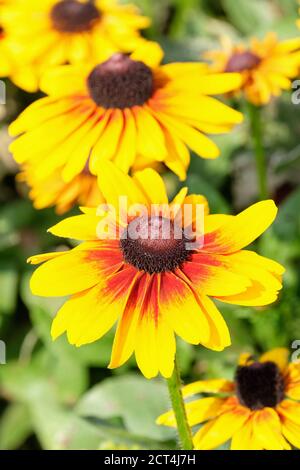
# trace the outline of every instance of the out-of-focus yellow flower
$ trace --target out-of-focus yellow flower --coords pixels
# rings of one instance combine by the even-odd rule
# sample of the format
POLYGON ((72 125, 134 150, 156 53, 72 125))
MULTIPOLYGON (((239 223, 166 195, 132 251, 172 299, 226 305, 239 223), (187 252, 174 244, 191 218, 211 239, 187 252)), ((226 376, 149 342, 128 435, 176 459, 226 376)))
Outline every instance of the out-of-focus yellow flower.
POLYGON ((239 91, 243 91, 247 99, 252 103, 256 105, 265 105, 274 97, 279 96, 283 90, 287 90, 291 89, 291 80, 298 75, 300 66, 300 38, 279 41, 275 33, 270 33, 262 40, 255 38, 252 39, 249 46, 241 45, 233 45, 231 41, 228 37, 222 39, 223 48, 218 51, 212 51, 205 54, 206 58, 212 60, 212 71, 217 72, 240 73, 242 77, 242 82, 239 91))
POLYGON ((236 216, 209 215, 207 200, 201 195, 187 195, 187 188, 183 188, 170 204, 164 183, 158 173, 150 169, 137 172, 133 178, 123 173, 112 163, 108 161, 103 163, 100 188, 106 203, 100 210, 84 209, 84 214, 66 219, 50 229, 54 235, 85 241, 68 252, 57 252, 34 256, 28 261, 34 264, 44 263, 32 275, 31 288, 33 294, 41 296, 71 296, 58 312, 52 326, 53 340, 66 332, 70 343, 79 346, 96 341, 102 337, 118 322, 111 358, 110 367, 115 368, 124 364, 135 351, 138 366, 147 378, 155 377, 159 372, 165 377, 170 377, 174 367, 175 345, 175 333, 190 344, 201 344, 208 348, 219 351, 230 345, 230 335, 225 321, 210 297, 229 304, 263 306, 275 301, 282 286, 281 279, 284 269, 278 263, 243 248, 250 244, 268 228, 276 216, 277 210, 273 201, 264 201, 254 205, 236 216), (196 220, 199 206, 203 209, 204 225, 190 233, 196 220), (127 208, 122 205, 125 197, 127 208))
POLYGON ((76 176, 69 182, 64 182, 62 178, 59 169, 48 177, 43 178, 39 178, 30 166, 25 166, 22 171, 18 176, 18 181, 26 182, 30 189, 29 196, 33 201, 35 209, 43 209, 48 207, 55 206, 57 214, 62 214, 68 211, 77 205, 83 206, 96 207, 104 201, 97 183, 97 178, 86 169, 76 176))
POLYGON ((118 53, 99 65, 61 66, 46 73, 41 83, 41 88, 48 96, 37 101, 27 108, 10 127, 10 134, 16 136, 23 134, 12 143, 11 150, 19 164, 30 164, 36 174, 35 178, 43 178, 60 168, 63 181, 68 182, 88 167, 92 174, 100 174, 103 160, 112 159, 125 173, 136 165, 140 166, 162 161, 183 180, 186 176, 186 170, 190 162, 189 147, 204 158, 217 158, 220 152, 216 144, 205 133, 226 133, 243 120, 242 115, 209 95, 231 91, 240 85, 240 74, 209 74, 207 64, 195 63, 174 63, 159 66, 163 54, 161 48, 155 43, 146 42, 130 56, 118 53))
MULTIPOLYGON (((234 382, 223 379, 214 379, 195 382, 183 387, 183 395, 187 398, 197 394, 206 394, 211 396, 190 401, 186 405, 187 417, 191 426, 206 423, 194 434, 194 441, 195 449, 208 450, 216 448, 231 439, 231 450, 290 450, 291 445, 300 449, 300 364, 288 363, 288 349, 278 348, 263 354, 257 362, 249 354, 243 354, 239 362, 234 382)), ((159 417, 156 423, 168 426, 176 427, 175 415, 170 411, 159 417)))
POLYGON ((113 53, 118 51, 129 52, 133 51, 139 43, 145 41, 140 35, 139 31, 149 25, 149 19, 139 15, 137 8, 132 5, 121 5, 115 0, 10 0, 3 8, 2 19, 10 41, 19 63, 24 63, 30 66, 32 73, 22 80, 21 85, 28 91, 37 91, 39 78, 42 72, 51 66, 68 63, 85 63, 96 58, 100 60, 105 60, 113 53))

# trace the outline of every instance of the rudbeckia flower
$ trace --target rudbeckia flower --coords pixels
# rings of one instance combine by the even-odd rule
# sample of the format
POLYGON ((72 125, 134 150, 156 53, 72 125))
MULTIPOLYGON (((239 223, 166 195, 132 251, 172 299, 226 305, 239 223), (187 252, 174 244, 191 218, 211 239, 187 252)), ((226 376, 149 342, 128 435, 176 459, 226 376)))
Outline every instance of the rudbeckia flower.
POLYGON ((11 0, 4 9, 2 16, 9 37, 19 61, 28 64, 34 72, 24 83, 24 89, 31 91, 37 90, 39 78, 42 72, 51 66, 68 63, 83 63, 94 58, 105 60, 116 51, 131 52, 144 39, 140 37, 139 30, 149 26, 149 19, 139 15, 137 8, 132 5, 121 5, 114 0, 11 0))
MULTIPOLYGON (((300 363, 288 363, 288 349, 278 348, 265 353, 257 360, 245 353, 241 357, 236 372, 234 381, 223 379, 217 379, 198 381, 183 387, 183 396, 190 399, 197 394, 204 394, 209 396, 189 401, 186 405, 187 417, 191 426, 203 424, 194 436, 195 449, 202 450, 210 450, 218 447, 231 439, 231 450, 289 450, 293 446, 300 449, 300 363)), ((172 427, 176 426, 173 412, 170 411, 158 418, 157 423, 172 427)))
POLYGON ((188 146, 204 158, 217 158, 220 149, 204 133, 218 133, 229 132, 234 125, 242 121, 242 115, 209 95, 229 91, 240 85, 240 74, 208 74, 208 66, 198 63, 175 63, 159 66, 163 50, 155 43, 146 43, 130 56, 118 53, 96 66, 62 66, 46 74, 41 85, 42 89, 48 96, 37 101, 27 108, 10 127, 11 135, 23 134, 10 146, 17 163, 31 163, 40 177, 50 174, 63 166, 62 178, 67 183, 88 166, 92 174, 100 173, 103 159, 111 159, 126 173, 137 161, 144 159, 146 164, 157 161, 163 162, 184 180, 189 162, 188 146))
POLYGON ((206 58, 212 59, 212 71, 233 73, 234 72, 240 73, 242 78, 242 83, 239 91, 244 92, 246 99, 255 105, 265 105, 274 97, 279 96, 283 90, 291 90, 291 79, 298 76, 300 64, 300 38, 291 39, 279 41, 275 33, 268 33, 264 39, 260 40, 256 38, 252 39, 249 46, 241 45, 233 45, 231 41, 227 38, 223 38, 223 49, 218 51, 213 51, 205 54, 206 58))
POLYGON ((251 251, 242 250, 268 228, 276 216, 277 209, 271 200, 258 203, 236 216, 209 215, 207 203, 203 196, 189 195, 184 187, 169 205, 163 180, 152 168, 138 172, 132 177, 123 173, 111 161, 103 164, 100 187, 108 209, 84 209, 84 214, 66 219, 50 229, 53 235, 85 241, 68 252, 55 252, 32 257, 29 261, 33 264, 43 263, 34 273, 31 279, 31 291, 37 296, 70 296, 58 312, 53 322, 51 334, 54 339, 66 332, 70 343, 79 346, 99 340, 118 321, 109 368, 116 368, 125 363, 134 352, 139 368, 148 379, 160 373, 165 377, 170 377, 174 368, 175 342, 175 333, 190 344, 200 344, 215 350, 222 350, 231 343, 226 323, 210 297, 228 303, 241 305, 262 306, 276 301, 280 288, 283 269, 280 265, 251 251), (191 234, 190 230, 197 222, 199 206, 204 210, 204 234, 198 223, 191 234), (132 214, 132 205, 143 211, 142 215, 132 214), (187 207, 190 211, 191 216, 183 217, 187 207), (122 204, 125 197, 127 202, 128 210, 122 204))
POLYGON ((47 178, 39 179, 35 172, 33 172, 33 168, 25 167, 17 176, 17 180, 21 182, 25 182, 30 186, 29 196, 33 201, 34 209, 46 209, 44 208, 55 206, 57 214, 63 214, 71 209, 75 206, 80 205, 96 207, 104 201, 98 186, 96 176, 90 174, 89 170, 85 170, 67 183, 63 181, 59 171, 54 172, 51 176, 47 178))

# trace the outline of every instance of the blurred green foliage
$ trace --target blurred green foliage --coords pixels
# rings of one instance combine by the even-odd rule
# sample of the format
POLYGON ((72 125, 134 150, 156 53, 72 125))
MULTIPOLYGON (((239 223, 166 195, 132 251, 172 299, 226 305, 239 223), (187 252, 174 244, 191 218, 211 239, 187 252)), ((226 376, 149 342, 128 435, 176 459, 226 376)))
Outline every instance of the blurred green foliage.
MULTIPOLYGON (((7 123, 34 98, 8 84, 9 101, 0 129, 0 337, 7 345, 7 364, 0 367, 0 449, 61 449, 140 448, 149 449, 172 448, 176 446, 176 432, 155 426, 155 418, 169 407, 165 384, 160 379, 149 382, 137 372, 134 360, 116 371, 107 371, 113 336, 113 331, 97 343, 77 349, 69 345, 64 337, 53 343, 50 338, 51 320, 59 305, 57 301, 32 297, 28 288, 29 269, 25 261, 29 255, 54 249, 57 245, 66 243, 47 234, 46 229, 58 220, 53 210, 35 211, 27 199, 24 188, 14 182, 15 169, 7 152, 7 123)), ((280 206, 279 216, 272 228, 257 243, 256 248, 262 253, 283 263, 287 270, 283 293, 278 303, 268 308, 257 309, 219 305, 230 327, 234 344, 223 353, 215 353, 200 347, 193 347, 179 341, 178 346, 184 380, 190 381, 204 377, 232 377, 237 357, 241 351, 248 350, 258 353, 274 346, 290 346, 293 339, 300 339, 300 148, 299 144, 300 124, 299 106, 292 106, 288 93, 264 110, 265 140, 268 156, 270 185, 273 197, 280 206)), ((219 35, 230 34, 236 41, 253 34, 261 36, 268 30, 276 30, 283 38, 299 34, 296 28, 297 2, 292 0, 135 0, 144 13, 152 17, 154 23, 145 34, 152 39, 160 41, 166 52, 166 60, 198 60, 203 51, 217 47, 219 35)), ((256 186, 253 157, 250 144, 247 119, 245 124, 232 134, 215 138, 222 150, 222 158, 211 163, 193 156, 187 183, 191 192, 202 193, 208 197, 212 212, 234 213, 256 200, 256 186)), ((174 175, 166 174, 166 181, 171 195, 178 189, 179 183, 174 175)))

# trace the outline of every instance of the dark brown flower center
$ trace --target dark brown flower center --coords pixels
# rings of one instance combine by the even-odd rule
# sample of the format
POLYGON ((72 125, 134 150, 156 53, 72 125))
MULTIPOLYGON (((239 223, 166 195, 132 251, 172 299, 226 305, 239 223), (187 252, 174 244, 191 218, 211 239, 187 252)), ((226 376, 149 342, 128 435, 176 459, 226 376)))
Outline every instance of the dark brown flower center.
POLYGON ((232 55, 227 63, 225 71, 228 72, 242 72, 248 70, 250 70, 258 66, 261 61, 261 58, 249 51, 244 51, 246 52, 239 52, 232 55))
POLYGON ((68 33, 78 33, 90 30, 94 25, 95 21, 99 20, 101 15, 98 9, 91 0, 85 3, 75 0, 62 0, 55 4, 51 11, 51 18, 54 28, 58 31, 68 33))
POLYGON ((187 242, 190 241, 185 236, 181 228, 168 219, 160 216, 152 217, 139 217, 130 222, 127 228, 123 233, 120 242, 121 249, 126 262, 132 265, 139 270, 148 272, 149 274, 173 271, 188 259, 191 252, 187 248, 187 242))
POLYGON ((154 86, 153 81, 153 75, 151 69, 142 62, 133 60, 125 54, 118 53, 113 55, 110 59, 94 68, 88 78, 87 82, 90 95, 97 105, 107 108, 116 108, 123 109, 144 104, 152 95, 154 86))
POLYGON ((263 363, 255 362, 248 366, 242 366, 237 369, 236 378, 237 395, 241 404, 253 410, 257 410, 266 407, 274 407, 282 401, 284 397, 284 379, 277 365, 272 362, 265 362, 263 363))

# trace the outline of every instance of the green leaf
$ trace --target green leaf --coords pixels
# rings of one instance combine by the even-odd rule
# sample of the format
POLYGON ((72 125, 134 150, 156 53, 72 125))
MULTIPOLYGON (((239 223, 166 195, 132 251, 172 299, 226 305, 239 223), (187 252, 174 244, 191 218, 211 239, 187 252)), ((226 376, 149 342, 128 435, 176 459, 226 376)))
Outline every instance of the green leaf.
POLYGON ((166 428, 157 426, 155 423, 156 418, 162 413, 169 409, 170 404, 168 398, 165 384, 155 380, 149 381, 141 377, 132 375, 117 377, 104 380, 101 384, 95 386, 82 397, 77 406, 77 411, 81 416, 94 417, 101 419, 107 419, 115 417, 119 417, 123 418, 125 426, 128 431, 137 435, 158 440, 165 440, 174 436, 174 431, 166 428))
POLYGON ((212 186, 209 181, 207 181, 198 174, 193 173, 188 176, 186 184, 189 188, 189 194, 201 194, 205 196, 208 200, 210 208, 212 213, 229 213, 230 209, 229 205, 223 196, 219 192, 219 191, 212 186))
POLYGON ((0 314, 12 314, 16 308, 17 294, 18 275, 16 267, 13 263, 2 261, 0 269, 0 314))
POLYGON ((264 0, 222 0, 223 7, 233 25, 243 33, 248 35, 259 29, 271 24, 273 19, 272 8, 269 1, 264 0))
POLYGON ((17 403, 13 403, 7 407, 2 415, 0 423, 0 450, 11 450, 16 449, 22 445, 32 432, 32 425, 29 411, 27 406, 23 404, 17 403))

